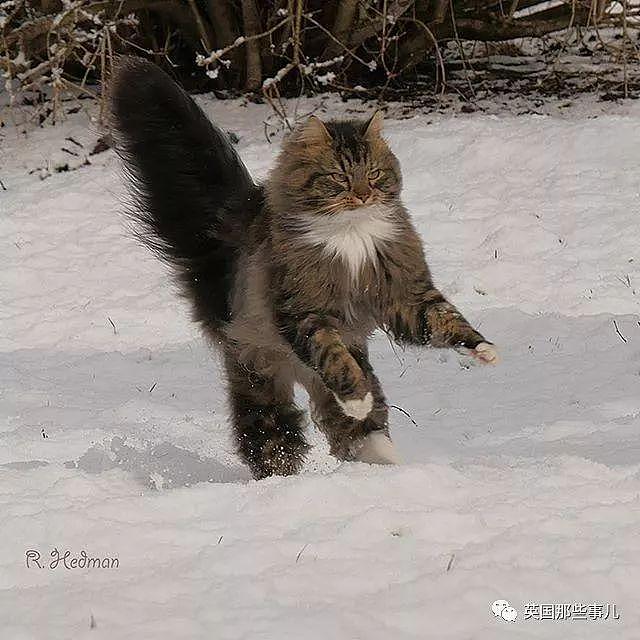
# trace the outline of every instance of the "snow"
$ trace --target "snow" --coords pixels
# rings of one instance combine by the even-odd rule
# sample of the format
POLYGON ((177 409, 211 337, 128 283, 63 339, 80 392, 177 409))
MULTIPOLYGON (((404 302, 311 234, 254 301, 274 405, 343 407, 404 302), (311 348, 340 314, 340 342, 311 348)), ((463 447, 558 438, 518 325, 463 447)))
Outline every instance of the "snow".
MULTIPOLYGON (((639 176, 640 109, 637 104, 596 106, 585 100, 550 116, 422 114, 410 119, 387 118, 386 133, 404 168, 404 198, 423 237, 436 282, 500 349, 500 365, 486 368, 452 351, 399 350, 378 334, 370 351, 391 403, 391 430, 405 464, 392 468, 334 462, 320 436, 308 428, 315 447, 303 475, 255 482, 236 458, 229 435, 220 362, 194 327, 163 266, 132 240, 119 213, 124 192, 116 158, 109 152, 90 157, 91 166, 81 166, 98 133, 81 112, 56 127, 6 126, 0 135, 0 245, 3 267, 0 273, 0 616, 3 640, 91 638, 150 639, 491 638, 637 638, 640 628, 637 592, 640 551, 640 471, 639 176), (525 621, 525 604, 530 603, 616 603, 620 620, 525 621), (48 568, 53 548, 74 557, 118 558, 114 568, 48 568), (491 603, 505 598, 519 613, 513 624, 493 616, 491 603), (25 567, 28 549, 40 551, 45 568, 25 567)), ((278 150, 279 135, 269 145, 263 137, 267 106, 200 99, 222 125, 240 135, 240 152, 255 175, 265 176, 278 150)), ((328 113, 352 115, 360 104, 324 100, 328 113)))

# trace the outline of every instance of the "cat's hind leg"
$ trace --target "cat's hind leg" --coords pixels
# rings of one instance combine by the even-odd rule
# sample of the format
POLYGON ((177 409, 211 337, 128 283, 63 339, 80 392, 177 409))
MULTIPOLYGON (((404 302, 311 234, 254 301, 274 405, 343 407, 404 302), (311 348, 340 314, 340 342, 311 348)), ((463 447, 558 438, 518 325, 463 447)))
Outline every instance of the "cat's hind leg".
POLYGON ((372 407, 364 419, 359 419, 345 412, 344 407, 318 376, 307 386, 310 397, 310 413, 312 421, 327 437, 331 454, 341 460, 347 460, 365 462, 372 464, 398 464, 401 460, 389 436, 388 423, 388 408, 379 382, 372 369, 365 352, 361 350, 351 350, 352 355, 364 373, 373 398, 372 407))
POLYGON ((229 350, 225 355, 225 363, 228 379, 228 390, 235 438, 240 456, 250 468, 255 478, 259 479, 272 475, 291 475, 299 471, 309 447, 303 434, 304 414, 293 403, 293 380, 287 368, 271 364, 262 366, 253 361, 249 364, 239 362, 234 353, 229 350))

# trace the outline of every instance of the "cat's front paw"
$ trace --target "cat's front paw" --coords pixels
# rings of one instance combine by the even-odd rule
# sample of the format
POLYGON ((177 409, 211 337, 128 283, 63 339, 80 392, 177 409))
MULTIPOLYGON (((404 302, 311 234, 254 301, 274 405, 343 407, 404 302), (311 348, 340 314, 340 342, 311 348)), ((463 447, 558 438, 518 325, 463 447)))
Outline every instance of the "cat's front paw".
POLYGON ((362 399, 341 399, 337 394, 333 394, 338 404, 346 416, 352 417, 358 420, 364 420, 370 413, 373 407, 373 397, 371 392, 367 392, 362 399))
POLYGON ((401 459, 388 435, 382 431, 372 431, 361 440, 355 447, 354 460, 371 464, 392 465, 396 465, 401 463, 401 459))
POLYGON ((496 365, 499 361, 499 356, 496 347, 492 344, 485 342, 481 342, 474 348, 470 350, 470 354, 477 360, 484 364, 489 364, 496 365))

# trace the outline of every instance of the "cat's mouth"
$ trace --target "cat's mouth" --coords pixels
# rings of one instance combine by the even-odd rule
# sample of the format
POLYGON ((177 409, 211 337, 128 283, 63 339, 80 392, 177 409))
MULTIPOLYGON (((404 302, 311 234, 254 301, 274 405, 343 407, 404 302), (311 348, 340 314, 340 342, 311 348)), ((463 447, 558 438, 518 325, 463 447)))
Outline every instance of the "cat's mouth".
POLYGON ((339 215, 343 212, 350 212, 376 205, 384 205, 389 203, 389 198, 384 194, 374 193, 364 198, 348 196, 333 202, 319 209, 316 213, 322 213, 326 215, 339 215))
POLYGON ((368 206, 375 204, 378 204, 380 200, 375 194, 373 194, 364 197, 352 196, 343 200, 343 204, 344 208, 348 210, 352 210, 368 206))

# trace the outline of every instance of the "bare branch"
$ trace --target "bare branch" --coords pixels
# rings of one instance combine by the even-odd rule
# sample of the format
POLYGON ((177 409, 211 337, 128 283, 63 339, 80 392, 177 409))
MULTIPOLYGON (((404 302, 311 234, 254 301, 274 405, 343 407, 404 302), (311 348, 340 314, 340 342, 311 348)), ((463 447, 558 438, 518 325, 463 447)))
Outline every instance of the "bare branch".
POLYGON ((396 22, 413 4, 413 0, 393 0, 387 10, 387 16, 383 16, 371 21, 353 32, 348 44, 350 48, 355 48, 362 44, 369 38, 382 31, 385 22, 396 22))

